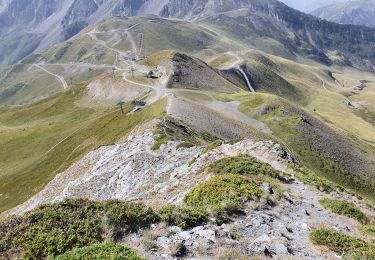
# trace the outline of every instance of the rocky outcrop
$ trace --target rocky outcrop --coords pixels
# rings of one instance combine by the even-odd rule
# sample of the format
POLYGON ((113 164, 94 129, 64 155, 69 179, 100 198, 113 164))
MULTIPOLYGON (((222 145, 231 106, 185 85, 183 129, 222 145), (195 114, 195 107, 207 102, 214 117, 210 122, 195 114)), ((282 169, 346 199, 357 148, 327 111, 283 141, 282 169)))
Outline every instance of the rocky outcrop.
MULTIPOLYGON (((307 259, 311 260, 336 259, 335 253, 323 251, 313 246, 309 239, 309 235, 312 230, 323 225, 329 226, 346 234, 354 234, 358 232, 355 221, 330 213, 320 205, 319 200, 327 195, 306 186, 298 182, 287 184, 285 195, 288 199, 281 199, 275 207, 262 207, 249 210, 244 215, 235 217, 232 222, 220 226, 213 224, 198 226, 189 230, 183 230, 178 227, 153 226, 151 231, 141 232, 127 236, 123 241, 136 248, 150 259, 175 259, 177 253, 181 257, 219 259, 224 256, 233 256, 228 259, 250 259, 258 257, 265 259, 271 258, 280 259, 307 259)), ((343 197, 335 193, 334 197, 358 203, 355 198, 349 196, 343 197)), ((364 206, 360 203, 356 205, 364 206)), ((371 214, 375 213, 372 209, 371 214)))
POLYGON ((159 151, 150 150, 155 140, 151 129, 144 132, 131 134, 125 143, 111 146, 102 147, 92 151, 66 171, 56 176, 54 180, 50 182, 46 188, 27 202, 15 209, 10 213, 19 214, 30 210, 41 204, 71 198, 86 198, 98 200, 118 199, 132 201, 141 201, 157 207, 170 203, 177 203, 181 202, 185 194, 198 184, 210 177, 202 173, 203 169, 215 161, 226 157, 247 154, 270 164, 278 170, 289 171, 287 164, 289 158, 285 156, 285 152, 281 146, 271 141, 262 141, 256 142, 248 139, 232 145, 226 144, 201 156, 198 154, 204 147, 179 148, 179 142, 169 142, 161 146, 159 151))

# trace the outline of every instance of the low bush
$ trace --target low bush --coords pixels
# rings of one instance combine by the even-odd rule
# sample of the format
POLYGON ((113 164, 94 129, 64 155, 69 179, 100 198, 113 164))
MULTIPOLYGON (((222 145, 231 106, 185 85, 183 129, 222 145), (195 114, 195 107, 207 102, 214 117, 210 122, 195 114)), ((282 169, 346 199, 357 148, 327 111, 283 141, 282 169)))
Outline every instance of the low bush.
POLYGON ((107 259, 116 260, 143 260, 144 258, 139 257, 133 250, 125 246, 112 243, 97 243, 99 244, 94 244, 87 247, 79 248, 74 249, 59 256, 51 259, 54 260, 98 260, 103 259, 103 260, 107 259))
POLYGON ((337 231, 332 229, 321 228, 314 230, 310 233, 310 238, 313 243, 319 245, 325 246, 340 255, 344 255, 348 259, 358 260, 367 259, 375 259, 375 246, 372 244, 356 238, 337 231))
POLYGON ((321 205, 334 213, 352 218, 356 219, 359 223, 365 224, 369 223, 369 220, 365 214, 352 203, 347 202, 338 200, 325 199, 321 199, 323 200, 320 200, 321 205))
POLYGON ((187 229, 191 228, 207 223, 208 219, 208 215, 205 211, 198 209, 183 208, 178 206, 170 205, 162 208, 159 213, 162 221, 164 221, 169 225, 178 226, 183 229, 187 229))
POLYGON ((139 228, 146 227, 158 221, 158 215, 149 208, 141 204, 115 201, 103 202, 95 202, 82 199, 77 200, 67 200, 59 203, 42 206, 28 213, 21 217, 14 217, 0 225, 0 257, 9 250, 17 248, 21 250, 24 258, 28 259, 43 258, 58 255, 77 247, 82 247, 103 241, 105 237, 105 231, 109 229, 114 232, 109 235, 115 239, 120 233, 137 231, 139 228))
POLYGON ((276 170, 270 165, 259 161, 255 158, 247 155, 240 155, 235 157, 227 158, 222 159, 215 162, 210 166, 211 170, 216 174, 227 174, 250 175, 267 175, 276 178, 278 178, 284 175, 282 172, 276 170))
POLYGON ((262 191, 259 187, 259 183, 246 176, 230 174, 213 177, 207 181, 197 186, 185 196, 184 202, 189 206, 200 208, 208 208, 212 210, 214 215, 216 218, 218 223, 223 223, 229 220, 229 215, 242 212, 246 202, 256 199, 262 196, 262 191))
POLYGON ((112 239, 116 239, 122 236, 123 234, 131 232, 135 232, 144 227, 148 227, 153 223, 159 222, 160 218, 158 214, 154 212, 151 208, 147 207, 142 204, 131 203, 116 201, 109 201, 104 203, 105 215, 105 220, 107 225, 111 228, 112 232, 112 239))

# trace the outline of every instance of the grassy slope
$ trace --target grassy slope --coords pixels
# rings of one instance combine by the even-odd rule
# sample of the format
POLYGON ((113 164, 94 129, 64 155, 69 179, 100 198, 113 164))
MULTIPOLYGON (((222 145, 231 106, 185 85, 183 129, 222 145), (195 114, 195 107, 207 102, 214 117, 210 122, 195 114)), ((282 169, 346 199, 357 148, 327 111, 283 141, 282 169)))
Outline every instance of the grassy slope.
MULTIPOLYGON (((123 52, 133 52, 129 39, 123 30, 136 24, 140 24, 129 31, 138 46, 142 30, 144 34, 143 50, 142 54, 147 55, 160 51, 170 49, 200 56, 205 56, 233 49, 240 49, 240 45, 197 24, 180 21, 172 21, 156 18, 152 19, 136 17, 125 19, 112 18, 95 25, 90 26, 71 39, 65 42, 44 50, 39 53, 31 55, 22 60, 21 64, 12 69, 11 77, 2 78, 0 70, 0 104, 21 104, 37 100, 56 93, 61 90, 61 85, 56 78, 35 68, 28 70, 31 64, 43 61, 47 63, 62 63, 67 64, 71 62, 76 63, 81 62, 112 65, 115 61, 117 52, 108 48, 111 48, 123 52), (107 47, 103 46, 103 42, 96 42, 88 34, 92 30, 102 31, 96 35, 98 40, 106 42, 107 47), (20 83, 24 83, 28 86, 15 94, 14 86, 20 83), (4 89, 10 89, 5 94, 13 93, 12 97, 1 99, 4 89)), ((46 69, 63 76, 69 85, 71 73, 75 84, 79 83, 98 75, 101 71, 85 69, 79 69, 73 66, 64 68, 47 66, 46 69)))
MULTIPOLYGON (((328 72, 329 68, 315 63, 309 64, 297 63, 289 60, 255 51, 250 51, 243 57, 247 59, 248 67, 247 69, 259 92, 274 94, 298 104, 302 106, 309 112, 314 114, 330 126, 348 133, 349 135, 362 140, 370 144, 374 144, 375 138, 374 126, 365 120, 357 114, 358 111, 347 106, 345 101, 345 97, 341 94, 349 88, 338 88, 333 79, 329 77, 328 72), (321 85, 324 80, 326 88, 321 85)), ((340 79, 344 79, 348 80, 352 78, 352 84, 357 85, 359 79, 375 80, 374 76, 368 73, 340 68, 331 68, 340 73, 340 79)), ((357 99, 371 100, 373 89, 372 83, 370 83, 367 91, 358 95, 357 99)), ((367 102, 369 110, 373 111, 371 102, 367 102)))
MULTIPOLYGON (((364 178, 361 182, 356 183, 337 168, 334 162, 326 158, 323 158, 321 154, 313 150, 308 142, 299 134, 295 130, 301 119, 299 115, 287 114, 285 116, 283 111, 290 111, 290 107, 284 107, 284 102, 280 102, 280 98, 274 95, 262 93, 253 94, 245 93, 230 95, 218 95, 217 97, 222 100, 237 100, 241 101, 240 110, 249 115, 254 116, 268 125, 272 130, 277 141, 284 143, 297 157, 298 160, 304 165, 311 168, 318 174, 354 190, 367 197, 374 199, 373 189, 364 180, 369 176, 361 176, 364 178), (273 112, 268 111, 265 113, 256 113, 260 108, 266 105, 276 106, 273 112)), ((363 137, 367 133, 370 138, 375 138, 375 133, 359 127, 359 132, 356 127, 352 128, 342 128, 340 124, 344 117, 348 118, 350 123, 355 124, 358 122, 363 123, 362 119, 355 116, 351 110, 343 107, 341 111, 344 115, 337 116, 337 108, 333 105, 340 102, 331 97, 331 99, 325 106, 324 102, 319 109, 319 112, 323 110, 327 111, 324 119, 332 127, 339 133, 342 138, 355 145, 354 140, 358 142, 357 147, 362 145, 361 149, 366 151, 368 155, 373 154, 375 157, 375 151, 365 140, 349 138, 354 136, 363 137)), ((321 92, 321 98, 327 98, 321 92)), ((322 114, 314 114, 319 118, 322 114)), ((306 106, 309 107, 309 101, 306 106)))
MULTIPOLYGON (((78 86, 73 89, 28 106, 13 108, 1 108, 0 115, 0 144, 2 148, 0 152, 0 212, 8 209, 22 202, 40 190, 58 173, 66 169, 74 162, 87 152, 101 145, 112 144, 131 131, 133 127, 139 124, 161 116, 164 110, 164 101, 160 101, 145 109, 135 114, 127 116, 120 114, 117 108, 101 111, 91 108, 78 107, 76 103, 84 94, 84 86, 78 86)), ((129 105, 126 110, 130 109, 129 105)))

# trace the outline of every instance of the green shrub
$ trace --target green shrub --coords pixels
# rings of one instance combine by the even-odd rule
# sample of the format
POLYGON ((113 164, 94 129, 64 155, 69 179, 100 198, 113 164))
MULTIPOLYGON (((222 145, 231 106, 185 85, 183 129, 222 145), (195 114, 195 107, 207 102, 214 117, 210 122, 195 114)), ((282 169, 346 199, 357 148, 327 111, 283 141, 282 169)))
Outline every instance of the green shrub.
POLYGON ((148 227, 153 223, 159 222, 160 218, 150 207, 146 207, 142 204, 129 203, 117 201, 109 201, 104 203, 106 224, 112 229, 112 239, 116 239, 122 236, 124 233, 135 232, 144 227, 148 227))
POLYGON ((347 202, 338 200, 325 199, 321 199, 320 202, 325 208, 333 212, 334 213, 352 218, 353 218, 359 221, 360 223, 365 224, 369 223, 369 220, 366 215, 362 212, 352 203, 347 202))
POLYGON ((145 259, 140 257, 131 249, 125 246, 111 243, 103 243, 99 244, 94 244, 87 247, 81 248, 77 248, 63 254, 55 258, 52 258, 52 260, 105 260, 109 259, 114 260, 140 260, 145 259))
POLYGON ((122 232, 129 232, 136 231, 140 228, 149 226, 152 223, 159 221, 157 215, 150 209, 141 204, 136 204, 125 202, 114 201, 104 202, 95 202, 82 199, 77 200, 67 200, 59 203, 42 206, 32 211, 21 217, 15 217, 6 222, 0 224, 0 255, 11 249, 19 248, 26 259, 44 258, 48 256, 58 255, 77 247, 84 247, 104 240, 105 230, 115 230, 116 232, 110 235, 115 238, 122 232))
POLYGON ((360 230, 365 234, 372 236, 375 236, 375 225, 364 225, 362 226, 361 226, 360 230))
POLYGON ((211 170, 216 174, 227 174, 250 175, 267 175, 275 178, 279 178, 284 174, 281 172, 276 170, 268 164, 259 161, 255 158, 247 155, 240 155, 235 157, 227 158, 222 159, 215 162, 210 166, 211 170))
POLYGON ((242 239, 242 236, 240 234, 234 233, 230 233, 229 236, 231 239, 236 240, 238 241, 242 239))
POLYGON ((262 191, 259 187, 259 183, 246 176, 242 176, 230 174, 213 177, 207 181, 197 186, 185 196, 184 202, 189 206, 201 208, 205 208, 207 207, 211 209, 217 219, 217 222, 222 223, 227 221, 230 214, 241 212, 244 208, 245 202, 261 197, 262 191))
POLYGON ((353 237, 342 233, 332 229, 321 228, 314 230, 310 233, 310 238, 313 243, 319 245, 325 246, 340 255, 343 254, 349 259, 357 260, 364 259, 375 259, 375 246, 362 240, 353 237))
POLYGON ((177 206, 171 205, 162 208, 159 213, 162 221, 164 221, 169 225, 178 226, 183 229, 187 229, 204 224, 208 221, 208 215, 205 211, 198 209, 194 209, 184 208, 177 206))

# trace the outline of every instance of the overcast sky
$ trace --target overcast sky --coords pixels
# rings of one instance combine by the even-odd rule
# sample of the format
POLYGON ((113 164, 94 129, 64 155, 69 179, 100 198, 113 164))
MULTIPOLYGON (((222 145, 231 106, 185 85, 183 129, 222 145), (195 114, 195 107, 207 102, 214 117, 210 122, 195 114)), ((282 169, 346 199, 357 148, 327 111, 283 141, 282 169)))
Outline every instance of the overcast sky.
POLYGON ((321 7, 332 4, 338 2, 345 2, 350 0, 278 0, 292 7, 301 11, 307 12, 309 13, 320 7, 321 7))

